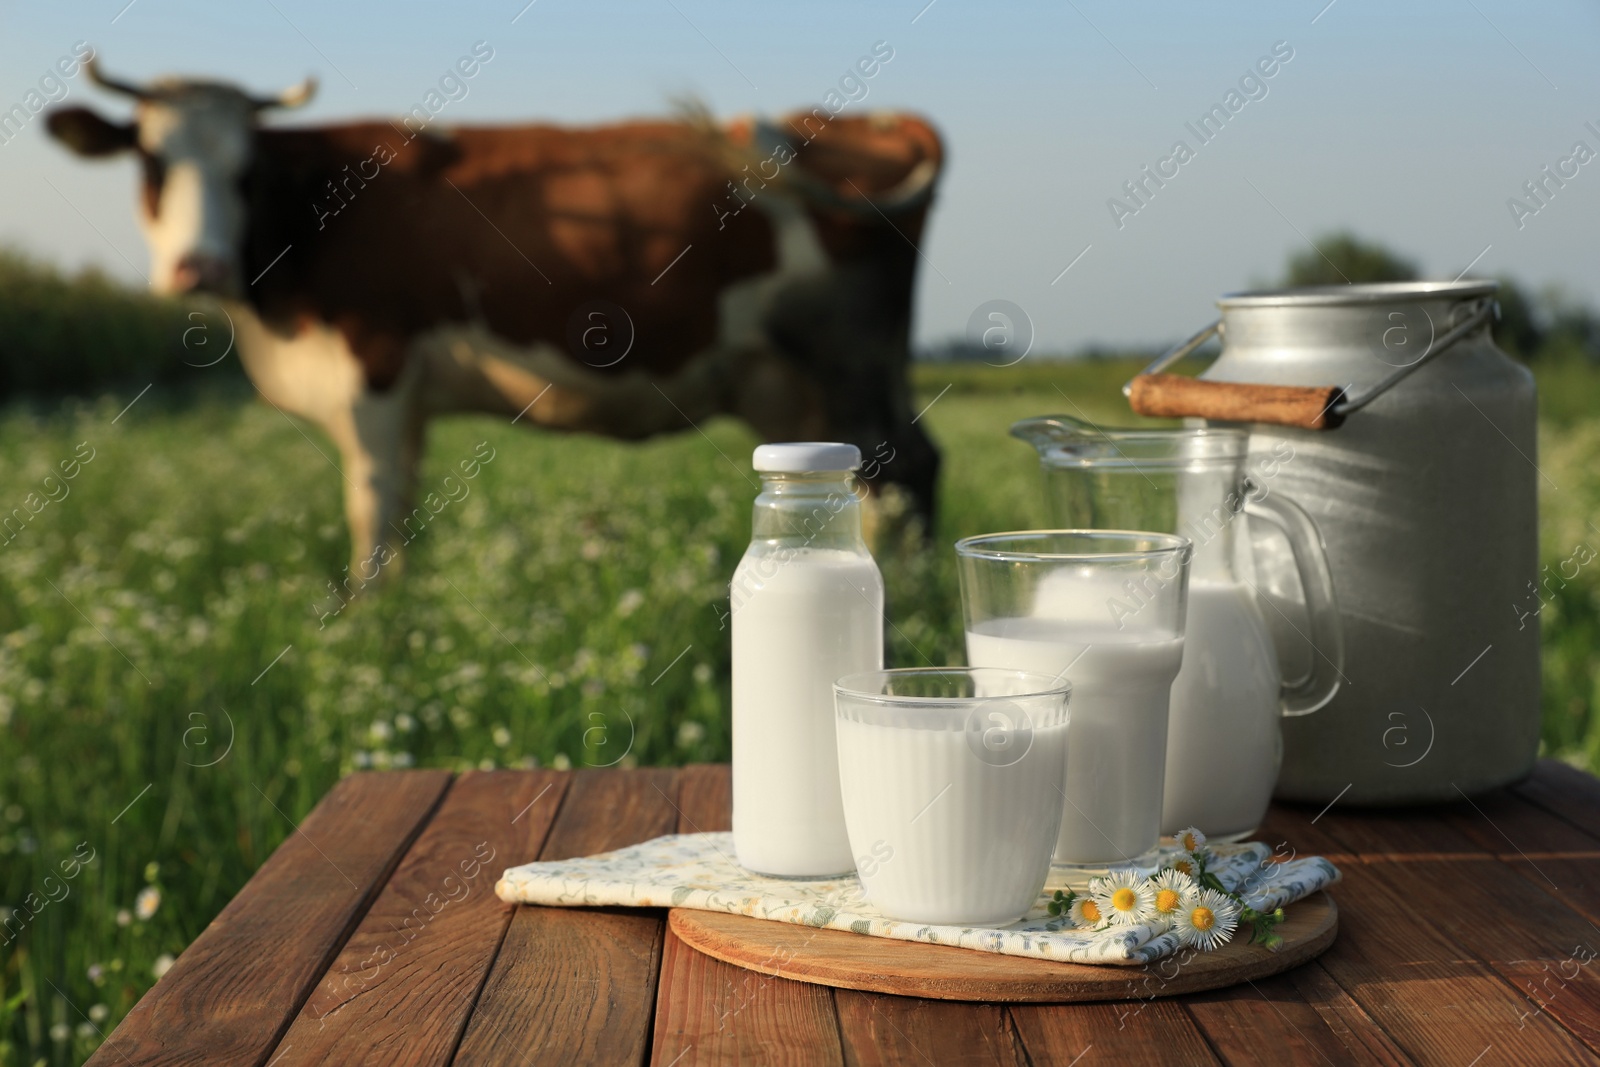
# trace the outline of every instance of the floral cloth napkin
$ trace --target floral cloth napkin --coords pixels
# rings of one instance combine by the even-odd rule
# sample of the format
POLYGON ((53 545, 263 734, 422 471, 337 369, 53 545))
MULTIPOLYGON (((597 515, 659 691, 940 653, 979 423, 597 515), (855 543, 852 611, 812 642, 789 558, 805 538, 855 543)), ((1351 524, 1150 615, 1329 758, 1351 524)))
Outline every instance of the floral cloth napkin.
MULTIPOLYGON (((1178 935, 1164 924, 1119 926, 1095 930, 1074 930, 1066 917, 1049 917, 1046 904, 1057 885, 1052 879, 1025 920, 1002 927, 957 927, 895 921, 884 917, 866 898, 856 876, 824 881, 797 881, 753 875, 734 862, 731 832, 670 835, 607 853, 568 860, 530 863, 506 870, 495 889, 505 902, 563 906, 619 906, 695 908, 896 939, 1085 964, 1142 965, 1178 950, 1178 935)), ((1275 863, 1266 844, 1213 845, 1209 870, 1257 911, 1270 911, 1321 890, 1341 879, 1338 869, 1322 856, 1298 857, 1275 863)))

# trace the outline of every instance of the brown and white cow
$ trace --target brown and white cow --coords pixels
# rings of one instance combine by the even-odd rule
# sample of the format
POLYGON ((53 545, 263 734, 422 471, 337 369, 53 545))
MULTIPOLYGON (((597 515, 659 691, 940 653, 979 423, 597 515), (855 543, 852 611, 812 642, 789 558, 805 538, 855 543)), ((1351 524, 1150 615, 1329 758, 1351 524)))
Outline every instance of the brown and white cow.
POLYGON ((342 453, 352 557, 361 566, 401 544, 428 418, 451 412, 483 412, 551 428, 637 439, 687 428, 721 412, 740 416, 766 440, 837 439, 855 443, 882 468, 878 482, 903 486, 922 515, 932 516, 939 454, 913 420, 907 376, 909 320, 920 238, 943 154, 937 134, 924 120, 901 114, 835 116, 820 108, 781 122, 651 121, 580 129, 543 125, 434 129, 379 121, 304 128, 261 127, 261 111, 307 103, 315 81, 263 100, 225 83, 170 78, 139 87, 108 79, 90 64, 92 79, 137 101, 133 122, 114 123, 85 108, 58 109, 48 117, 50 133, 85 157, 133 151, 144 168, 138 214, 151 251, 153 289, 220 296, 234 323, 242 364, 263 398, 326 429, 342 453))

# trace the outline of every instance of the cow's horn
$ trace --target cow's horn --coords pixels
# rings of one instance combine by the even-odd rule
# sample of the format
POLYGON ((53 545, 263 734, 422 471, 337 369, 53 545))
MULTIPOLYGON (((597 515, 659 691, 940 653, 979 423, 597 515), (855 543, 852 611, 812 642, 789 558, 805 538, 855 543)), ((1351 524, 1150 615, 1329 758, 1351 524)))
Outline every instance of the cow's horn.
POLYGON ((150 93, 146 90, 135 85, 108 77, 100 70, 97 57, 93 57, 84 62, 84 68, 94 83, 107 90, 124 94, 139 100, 146 100, 150 98, 150 93))
POLYGON ((280 108, 289 109, 298 108, 310 102, 318 89, 318 80, 312 75, 275 97, 256 99, 255 104, 258 109, 280 108))

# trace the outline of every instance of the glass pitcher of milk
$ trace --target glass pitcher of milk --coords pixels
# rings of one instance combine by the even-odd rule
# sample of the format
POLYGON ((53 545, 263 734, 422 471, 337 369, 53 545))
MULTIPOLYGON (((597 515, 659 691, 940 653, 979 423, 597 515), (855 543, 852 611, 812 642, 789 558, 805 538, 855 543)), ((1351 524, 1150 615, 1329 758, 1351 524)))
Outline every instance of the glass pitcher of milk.
POLYGON ((752 541, 734 574, 730 588, 732 627, 732 830, 737 862, 756 873, 792 878, 839 876, 856 870, 844 819, 837 749, 833 684, 840 677, 883 667, 884 589, 880 573, 865 544, 852 472, 860 466, 860 449, 849 444, 806 442, 761 445, 754 452, 754 466, 763 483, 754 505, 752 541))
POLYGON ((1066 415, 1023 420, 1012 427, 1011 434, 1034 445, 1040 455, 1051 518, 1057 524, 1096 528, 1130 528, 1181 534, 1193 542, 1184 657, 1171 696, 1162 823, 1163 834, 1195 826, 1219 841, 1244 840, 1257 829, 1269 803, 1283 754, 1279 717, 1310 714, 1330 702, 1343 680, 1343 636, 1321 537, 1309 515, 1271 486, 1280 469, 1294 461, 1294 449, 1286 444, 1247 471, 1248 434, 1234 429, 1115 430, 1099 428, 1066 415), (1247 519, 1260 518, 1281 530, 1282 538, 1256 543, 1285 546, 1293 565, 1273 570, 1298 575, 1307 609, 1308 640, 1318 653, 1291 673, 1282 666, 1260 603, 1247 519))

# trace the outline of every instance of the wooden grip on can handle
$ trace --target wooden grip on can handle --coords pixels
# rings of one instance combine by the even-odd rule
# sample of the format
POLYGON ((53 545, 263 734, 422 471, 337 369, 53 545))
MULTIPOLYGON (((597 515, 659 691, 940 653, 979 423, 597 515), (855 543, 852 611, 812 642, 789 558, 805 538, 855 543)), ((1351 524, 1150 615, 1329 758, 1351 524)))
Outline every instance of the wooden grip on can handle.
POLYGON ((1128 398, 1131 407, 1137 414, 1160 417, 1196 416, 1214 420, 1247 423, 1254 422, 1321 430, 1336 427, 1340 420, 1331 410, 1344 392, 1337 386, 1306 387, 1241 383, 1205 380, 1179 375, 1159 373, 1138 375, 1129 383, 1128 398))

